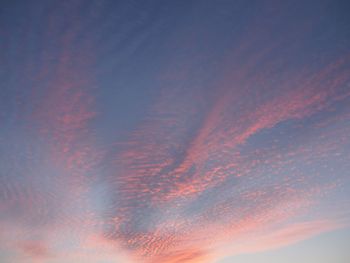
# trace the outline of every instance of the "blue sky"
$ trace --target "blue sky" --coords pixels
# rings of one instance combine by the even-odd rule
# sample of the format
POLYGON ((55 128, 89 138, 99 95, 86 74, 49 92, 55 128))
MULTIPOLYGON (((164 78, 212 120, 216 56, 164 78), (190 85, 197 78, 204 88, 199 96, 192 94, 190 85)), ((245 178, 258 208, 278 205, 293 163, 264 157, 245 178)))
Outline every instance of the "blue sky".
POLYGON ((248 262, 284 262, 288 263, 297 262, 316 262, 320 263, 337 262, 348 262, 349 257, 348 246, 347 244, 350 236, 350 229, 342 229, 334 232, 322 234, 296 244, 278 249, 261 253, 248 254, 231 257, 216 261, 219 263, 226 263, 235 262, 239 263, 248 262))
POLYGON ((7 263, 38 262, 202 263, 209 262, 297 262, 320 263, 332 262, 347 263, 350 215, 350 32, 347 1, 156 1, 83 1, 79 0, 37 1, 2 1, 0 7, 0 213, 0 261, 7 263))

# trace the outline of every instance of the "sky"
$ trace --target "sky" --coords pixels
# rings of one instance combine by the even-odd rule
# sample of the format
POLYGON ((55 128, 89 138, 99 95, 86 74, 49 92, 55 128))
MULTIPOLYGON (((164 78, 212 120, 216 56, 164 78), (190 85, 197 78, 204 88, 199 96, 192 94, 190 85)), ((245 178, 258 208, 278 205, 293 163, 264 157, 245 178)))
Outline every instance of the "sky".
POLYGON ((268 262, 347 263, 350 258, 350 174, 350 9, 349 1, 328 0, 304 1, 158 0, 143 1, 85 0, 1 0, 0 9, 0 262, 9 263, 244 263, 268 262))

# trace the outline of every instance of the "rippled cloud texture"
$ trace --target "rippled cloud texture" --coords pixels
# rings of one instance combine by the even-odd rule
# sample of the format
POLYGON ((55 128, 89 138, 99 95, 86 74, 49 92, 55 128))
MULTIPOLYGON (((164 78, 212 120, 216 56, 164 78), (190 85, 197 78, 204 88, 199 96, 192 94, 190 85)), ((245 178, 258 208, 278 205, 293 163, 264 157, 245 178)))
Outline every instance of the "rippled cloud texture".
POLYGON ((349 226, 350 220, 350 24, 347 1, 71 1, 1 1, 0 17, 0 262, 59 262, 182 263, 215 262, 223 257, 269 250, 289 245, 321 233, 349 226))

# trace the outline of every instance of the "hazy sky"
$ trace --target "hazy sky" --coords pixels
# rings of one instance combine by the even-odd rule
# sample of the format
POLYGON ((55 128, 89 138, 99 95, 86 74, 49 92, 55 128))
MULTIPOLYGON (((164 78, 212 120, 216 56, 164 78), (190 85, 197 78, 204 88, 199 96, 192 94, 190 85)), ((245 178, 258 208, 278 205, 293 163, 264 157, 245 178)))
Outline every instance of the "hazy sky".
POLYGON ((93 1, 88 0, 26 1, 2 0, 0 7, 0 262, 9 263, 112 263, 243 263, 267 262, 348 263, 350 236, 350 40, 350 5, 348 1, 283 1, 207 0, 93 1))

